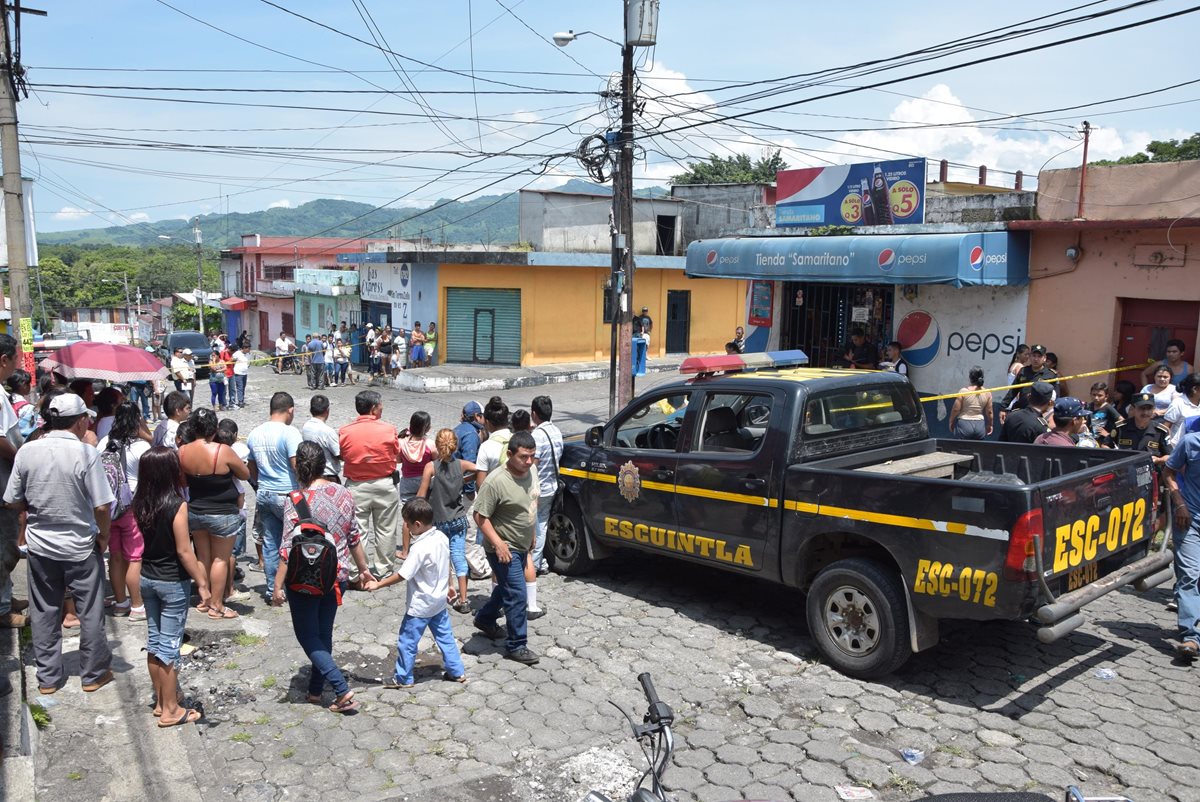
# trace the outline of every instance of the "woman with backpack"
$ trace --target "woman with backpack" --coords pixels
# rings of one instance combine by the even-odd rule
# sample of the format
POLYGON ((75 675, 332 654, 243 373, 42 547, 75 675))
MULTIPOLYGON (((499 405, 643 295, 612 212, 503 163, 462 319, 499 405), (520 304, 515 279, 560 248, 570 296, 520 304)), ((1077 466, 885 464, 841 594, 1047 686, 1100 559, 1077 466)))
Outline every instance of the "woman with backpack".
MULTIPOLYGON (((425 467, 434 459, 436 453, 428 435, 431 428, 431 418, 427 412, 417 411, 410 416, 410 426, 399 434, 400 450, 399 454, 400 482, 398 487, 401 507, 417 495, 421 485, 425 467)), ((402 547, 399 555, 401 559, 406 559, 410 540, 410 534, 405 523, 402 535, 402 547)))
POLYGON ((467 585, 469 569, 466 557, 466 537, 468 530, 466 504, 463 496, 464 474, 473 475, 477 469, 475 463, 452 457, 458 446, 458 440, 453 430, 444 427, 437 434, 435 440, 437 459, 425 465, 417 496, 428 500, 433 510, 433 526, 448 537, 450 558, 458 584, 458 596, 452 607, 458 613, 470 613, 471 609, 467 595, 467 585))
POLYGON ((239 615, 225 606, 229 586, 228 578, 232 570, 232 550, 242 522, 239 498, 242 494, 235 480, 249 481, 248 465, 229 446, 214 442, 220 424, 212 409, 202 408, 192 412, 187 421, 194 439, 179 447, 179 458, 184 472, 189 493, 189 524, 195 544, 195 549, 207 575, 212 598, 210 603, 201 603, 196 609, 214 619, 234 619, 239 615))
POLYGON ((151 447, 151 434, 142 417, 138 405, 130 400, 116 406, 110 432, 98 445, 106 475, 117 501, 113 504, 109 546, 109 572, 113 602, 109 610, 113 616, 128 617, 132 621, 147 620, 140 585, 144 540, 136 520, 132 503, 139 481, 139 460, 151 447))
POLYGON ((144 453, 138 462, 139 481, 133 499, 133 512, 145 543, 140 585, 147 611, 147 666, 155 693, 154 714, 159 717, 158 727, 163 728, 200 721, 203 712, 180 707, 177 668, 188 610, 191 580, 196 582, 202 603, 208 603, 209 590, 205 573, 194 553, 189 535, 188 506, 182 495, 186 483, 175 449, 159 446, 144 453))
POLYGON ((348 580, 351 555, 364 581, 374 581, 362 546, 353 497, 349 490, 324 478, 326 470, 324 452, 318 444, 305 441, 298 446, 296 456, 296 474, 302 489, 286 496, 284 504, 284 533, 280 548, 281 561, 273 585, 272 604, 279 607, 287 600, 296 639, 311 662, 306 701, 321 705, 325 682, 332 686, 336 697, 328 709, 336 713, 350 713, 359 707, 343 674, 332 659, 333 625, 348 580), (303 570, 304 562, 299 549, 309 549, 314 533, 319 547, 321 537, 332 543, 333 553, 328 559, 317 559, 318 565, 336 558, 336 569, 330 571, 329 585, 316 581, 303 570))

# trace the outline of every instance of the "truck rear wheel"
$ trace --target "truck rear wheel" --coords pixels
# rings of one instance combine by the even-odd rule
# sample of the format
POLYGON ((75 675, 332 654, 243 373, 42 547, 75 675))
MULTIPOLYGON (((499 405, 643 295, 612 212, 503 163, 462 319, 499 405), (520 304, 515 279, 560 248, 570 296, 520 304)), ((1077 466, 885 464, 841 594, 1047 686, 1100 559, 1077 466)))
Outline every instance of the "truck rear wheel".
POLYGON ((594 561, 588 554, 585 531, 579 506, 570 496, 564 499, 560 510, 552 513, 548 521, 546 551, 553 568, 556 572, 566 575, 577 575, 585 573, 593 567, 594 561))
POLYGON ((809 630, 823 656, 839 671, 850 676, 867 679, 882 677, 900 667, 911 655, 907 609, 903 590, 894 571, 873 560, 856 558, 837 561, 820 571, 808 592, 806 610, 809 630))

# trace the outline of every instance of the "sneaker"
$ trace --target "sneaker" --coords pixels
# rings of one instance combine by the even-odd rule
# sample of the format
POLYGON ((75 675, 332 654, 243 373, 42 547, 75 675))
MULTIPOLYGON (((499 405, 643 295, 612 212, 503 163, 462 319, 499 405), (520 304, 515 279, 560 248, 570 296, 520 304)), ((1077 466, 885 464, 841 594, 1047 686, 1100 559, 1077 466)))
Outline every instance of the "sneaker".
POLYGON ((131 607, 130 603, 127 602, 123 604, 117 604, 107 610, 112 617, 127 617, 130 615, 131 607))
POLYGON ((127 615, 130 622, 144 622, 148 618, 144 606, 140 608, 132 608, 127 615))
POLYGON ((12 599, 10 607, 11 611, 21 613, 28 609, 30 603, 26 600, 18 599, 12 599))
POLYGON ((226 602, 241 602, 251 599, 251 592, 244 590, 235 590, 226 597, 226 602))
POLYGON ((94 692, 104 687, 113 681, 114 677, 112 670, 108 670, 102 676, 92 683, 87 683, 82 685, 82 691, 89 693, 94 692))
POLYGON ((539 662, 540 658, 536 653, 526 647, 521 648, 513 651, 506 651, 503 656, 507 659, 527 665, 533 665, 539 662))
POLYGON ((463 614, 471 613, 472 609, 470 603, 464 600, 465 601, 458 601, 451 605, 456 612, 463 614))
POLYGON ((235 582, 244 580, 245 575, 244 570, 240 567, 235 567, 234 572, 234 580, 235 582))
POLYGON ((545 615, 546 611, 542 609, 538 609, 536 610, 527 610, 526 617, 528 621, 531 621, 539 619, 545 615))
POLYGON ((475 618, 473 622, 475 628, 483 633, 489 638, 493 640, 497 640, 506 637, 506 628, 495 623, 490 624, 486 624, 475 618))
POLYGON ((20 628, 24 626, 28 623, 28 617, 22 613, 16 612, 10 612, 0 616, 0 627, 5 628, 20 628))
POLYGON ((548 565, 544 564, 536 569, 536 576, 544 576, 550 574, 550 569, 548 565))
POLYGON ((1166 610, 1170 612, 1178 612, 1178 603, 1173 600, 1166 603, 1166 610))

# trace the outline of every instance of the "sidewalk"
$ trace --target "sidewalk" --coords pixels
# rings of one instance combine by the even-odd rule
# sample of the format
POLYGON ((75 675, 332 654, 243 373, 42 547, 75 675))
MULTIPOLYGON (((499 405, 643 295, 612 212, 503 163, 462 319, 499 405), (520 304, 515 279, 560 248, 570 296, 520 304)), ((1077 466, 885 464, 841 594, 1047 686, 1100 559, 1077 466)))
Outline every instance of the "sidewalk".
MULTIPOLYGON (((406 370, 400 374, 395 384, 397 388, 413 392, 437 393, 499 391, 516 387, 524 387, 607 378, 609 374, 609 361, 561 363, 525 367, 464 364, 454 364, 406 370)), ((689 355, 683 354, 647 360, 647 373, 674 372, 689 355)))

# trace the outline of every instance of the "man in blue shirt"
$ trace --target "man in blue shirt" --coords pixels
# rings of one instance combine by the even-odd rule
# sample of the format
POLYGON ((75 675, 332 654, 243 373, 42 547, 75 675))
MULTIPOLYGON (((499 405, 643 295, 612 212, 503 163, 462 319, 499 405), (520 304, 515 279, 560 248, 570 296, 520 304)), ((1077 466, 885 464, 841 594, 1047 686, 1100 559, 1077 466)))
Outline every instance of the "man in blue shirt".
MULTIPOLYGON (((481 434, 484 430, 483 421, 483 409, 477 401, 469 401, 462 409, 461 422, 453 429, 459 445, 452 457, 474 463, 477 459, 482 439, 481 434)), ((463 490, 469 501, 473 500, 477 489, 474 479, 468 482, 464 482, 463 490)))
POLYGON ((309 352, 310 359, 306 376, 309 389, 321 389, 321 384, 325 377, 325 345, 318 334, 305 344, 305 350, 309 352))
POLYGON ((284 501, 288 493, 298 488, 295 467, 297 449, 303 438, 300 431, 291 425, 294 417, 294 400, 287 392, 275 392, 270 401, 270 420, 256 427, 249 435, 247 443, 250 452, 247 459, 251 485, 256 488, 256 531, 262 534, 267 598, 271 597, 274 579, 279 563, 283 529, 284 501))
POLYGON ((1179 654, 1186 658, 1200 657, 1200 631, 1196 628, 1200 617, 1200 492, 1200 433, 1195 426, 1189 426, 1165 462, 1164 477, 1174 510, 1173 542, 1176 582, 1174 594, 1178 606, 1179 654))

